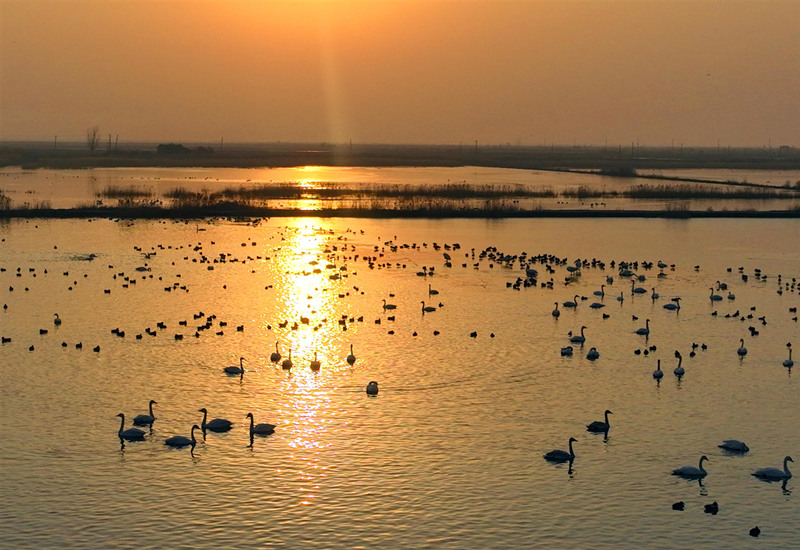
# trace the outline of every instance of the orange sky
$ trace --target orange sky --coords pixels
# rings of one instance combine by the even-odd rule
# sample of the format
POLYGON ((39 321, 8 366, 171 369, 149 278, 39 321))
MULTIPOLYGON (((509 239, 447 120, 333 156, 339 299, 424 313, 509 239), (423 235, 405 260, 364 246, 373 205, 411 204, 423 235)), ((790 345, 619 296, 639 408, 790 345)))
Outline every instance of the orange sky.
POLYGON ((120 141, 244 142, 279 141, 381 143, 587 144, 696 145, 800 145, 800 1, 674 0, 490 0, 326 0, 0 0, 0 139, 83 140, 87 127, 99 125, 101 135, 118 134, 120 141))

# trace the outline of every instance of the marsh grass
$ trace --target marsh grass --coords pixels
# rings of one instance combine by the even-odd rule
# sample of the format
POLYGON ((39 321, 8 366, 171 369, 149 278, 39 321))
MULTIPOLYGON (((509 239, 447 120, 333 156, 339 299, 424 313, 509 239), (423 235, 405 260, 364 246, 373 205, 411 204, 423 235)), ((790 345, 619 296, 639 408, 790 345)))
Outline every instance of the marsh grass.
POLYGON ((104 198, 115 199, 137 199, 150 198, 154 196, 153 190, 147 189, 126 187, 111 185, 106 187, 102 190, 96 193, 96 196, 104 198))
POLYGON ((755 200, 778 199, 797 199, 797 193, 791 190, 758 188, 738 188, 734 189, 716 188, 711 186, 683 184, 673 185, 662 184, 660 185, 637 185, 622 193, 624 197, 634 199, 736 199, 755 200))

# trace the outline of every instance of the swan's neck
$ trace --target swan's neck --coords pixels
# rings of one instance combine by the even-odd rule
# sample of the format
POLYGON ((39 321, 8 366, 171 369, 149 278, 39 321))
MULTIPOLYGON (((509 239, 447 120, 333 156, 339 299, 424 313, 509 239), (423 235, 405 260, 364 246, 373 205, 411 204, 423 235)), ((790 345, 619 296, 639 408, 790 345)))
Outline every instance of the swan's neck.
POLYGON ((121 424, 118 432, 120 435, 123 431, 124 427, 124 416, 121 416, 121 424))
POLYGON ((573 442, 571 439, 569 442, 569 451, 570 457, 574 458, 575 456, 573 449, 573 442))
POLYGON ((151 402, 149 405, 149 416, 152 418, 154 418, 153 411, 153 405, 151 402))
POLYGON ((605 416, 605 423, 608 428, 609 425, 609 414, 607 411, 604 416, 605 416))
POLYGON ((706 471, 703 467, 703 463, 706 458, 704 457, 700 459, 699 465, 699 469, 702 473, 706 473, 706 471))
POLYGON ((204 428, 205 424, 206 426, 207 415, 207 411, 204 411, 203 414, 204 415, 203 418, 201 426, 204 428))
POLYGON ((250 419, 250 431, 253 432, 254 426, 254 418, 251 414, 250 419))
POLYGON ((784 461, 784 473, 785 473, 787 477, 792 475, 788 467, 788 459, 785 458, 784 461))

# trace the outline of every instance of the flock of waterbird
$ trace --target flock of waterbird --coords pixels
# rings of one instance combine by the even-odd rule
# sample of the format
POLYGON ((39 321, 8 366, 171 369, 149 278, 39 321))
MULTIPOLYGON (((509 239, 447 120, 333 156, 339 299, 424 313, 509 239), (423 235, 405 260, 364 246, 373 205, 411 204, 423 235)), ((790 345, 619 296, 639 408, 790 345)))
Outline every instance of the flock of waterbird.
MULTIPOLYGON (((596 259, 570 261, 554 255, 505 254, 493 246, 476 253, 475 249, 465 253, 462 268, 501 267, 521 270, 521 274, 505 286, 515 290, 532 287, 554 290, 563 285, 569 287, 578 282, 584 270, 595 268, 606 270, 607 263, 596 259), (562 282, 554 278, 558 267, 563 267, 567 273, 562 282), (542 278, 539 273, 540 269, 547 273, 542 278)), ((385 249, 395 252, 402 249, 427 247, 428 244, 397 244, 393 241, 385 241, 381 247, 376 245, 372 254, 355 254, 355 247, 348 248, 348 244, 334 244, 325 249, 328 260, 329 279, 334 280, 347 276, 347 261, 355 262, 361 260, 370 268, 406 268, 406 263, 383 260, 385 249)), ((662 298, 653 285, 649 289, 636 285, 646 282, 648 277, 640 272, 658 267, 657 279, 665 278, 676 267, 665 263, 612 261, 608 264, 621 280, 630 279, 630 297, 648 295, 654 304, 662 298)), ((196 430, 216 432, 230 430, 234 424, 229 420, 217 418, 207 422, 207 409, 199 409, 203 414, 202 422, 192 425, 189 437, 177 435, 165 439, 164 444, 170 447, 190 447, 193 451, 198 441, 194 435, 196 430)), ((229 253, 221 253, 215 256, 205 253, 202 243, 187 247, 195 253, 195 257, 185 256, 184 260, 207 265, 209 272, 218 264, 268 259, 257 256, 237 257, 229 253)), ((146 261, 131 274, 116 271, 113 265, 108 266, 113 272, 113 280, 119 282, 124 289, 137 284, 137 280, 151 280, 155 277, 146 261)), ((199 338, 202 332, 211 329, 217 323, 219 330, 214 333, 221 337, 228 323, 217 319, 217 315, 207 315, 201 311, 193 314, 193 320, 203 320, 189 336, 199 338)), ((753 472, 753 476, 770 481, 790 479, 791 475, 788 467, 791 457, 785 456, 783 468, 762 468, 753 472)), ((711 303, 732 303, 737 298, 728 288, 727 283, 716 281, 716 289, 712 285, 708 299, 711 303), (716 292, 728 292, 724 296, 716 292)), ((697 467, 683 466, 672 471, 673 475, 700 480, 708 474, 702 464, 709 459, 703 454, 697 467)), ((572 463, 575 459, 573 444, 577 439, 571 436, 568 441, 568 451, 556 450, 546 453, 544 457, 547 461, 572 463)), ((125 414, 119 413, 121 421, 118 435, 121 442, 143 440, 147 434, 137 427, 125 429, 125 414)), ((556 303, 551 315, 557 320, 561 315, 560 305, 565 309, 577 311, 588 298, 576 292, 571 299, 556 303)), ((607 294, 606 287, 614 284, 616 278, 609 274, 599 290, 593 291, 593 297, 601 299, 588 305, 589 309, 602 311, 606 306, 603 300, 607 294)), ((276 426, 266 423, 256 424, 252 413, 247 413, 251 443, 254 435, 268 435, 274 433, 276 426)), ((287 357, 283 358, 277 341, 269 360, 287 370, 294 367, 290 349, 287 357)), ((586 426, 586 431, 608 435, 610 410, 605 410, 603 421, 596 421, 586 426)), ((592 331, 588 325, 581 325, 576 334, 568 333, 569 343, 581 348, 587 343, 586 331, 592 331)), ((777 275, 777 294, 800 292, 796 278, 785 281, 777 275)), ((149 403, 149 413, 136 416, 133 420, 134 426, 152 426, 156 418, 153 411, 154 400, 149 403)), ((753 306, 749 312, 742 314, 738 311, 724 316, 745 321, 760 321, 765 327, 767 323, 765 316, 757 317, 753 306)), ((750 449, 739 440, 727 440, 718 446, 728 452, 745 453, 750 449)), ((223 372, 228 375, 244 377, 246 359, 240 356, 239 364, 224 367, 223 372)), ((460 244, 444 245, 446 252, 442 253, 445 269, 454 267, 451 253, 460 249, 460 244)), ((737 269, 743 282, 747 283, 750 278, 765 282, 768 276, 757 269, 751 274, 744 273, 744 267, 737 269)), ((665 311, 680 312, 683 298, 675 295, 662 305, 665 311)), ((163 288, 166 292, 180 291, 189 292, 189 287, 180 280, 180 274, 175 274, 175 281, 163 288)), ((174 247, 159 245, 146 252, 140 247, 134 247, 146 260, 150 260, 160 251, 174 247)), ((651 335, 651 320, 646 318, 643 325, 632 332, 636 335, 645 337, 646 343, 651 335)), ((289 319, 280 323, 279 327, 294 330, 311 323, 308 318, 302 317, 289 327, 289 319)), ((677 349, 674 355, 678 362, 673 372, 679 378, 685 375, 686 371, 682 364, 683 356, 677 349)), ((348 323, 363 322, 363 317, 343 316, 337 323, 346 331, 348 323)), ((143 332, 152 337, 167 328, 165 322, 158 322, 155 329, 148 327, 143 332)), ((434 266, 425 266, 415 274, 422 277, 432 277, 436 272, 434 266)), ((394 312, 399 306, 383 298, 381 307, 384 312, 394 312)), ((420 299, 422 314, 435 312, 438 308, 420 299)), ((793 365, 791 343, 787 343, 788 357, 782 364, 790 370, 793 365)), ((741 359, 747 355, 744 339, 740 338, 736 353, 741 359)), ((372 381, 367 385, 366 393, 373 396, 378 393, 378 382, 372 381)), ((585 357, 592 361, 600 357, 597 347, 590 347, 585 357)), ((310 361, 309 368, 313 371, 319 371, 322 365, 314 351, 314 359, 310 361)), ((561 356, 571 357, 576 349, 571 344, 561 348, 561 356)), ((664 376, 659 358, 653 377, 658 383, 664 376)), ((655 345, 637 349, 634 353, 647 355, 656 351, 655 345)), ((352 343, 345 362, 352 366, 356 361, 352 343)), ((692 343, 690 356, 694 357, 696 349, 707 350, 706 344, 692 343)), ((427 284, 427 299, 439 295, 439 291, 427 284)), ((125 338, 125 330, 115 328, 110 331, 120 338, 125 338)), ((614 297, 620 304, 626 300, 625 290, 614 297)), ((57 328, 62 325, 62 319, 56 312, 53 323, 57 328)), ((17 266, 15 276, 21 279, 26 272, 17 266)), ((97 256, 93 254, 78 259, 93 262, 97 256)), ((750 336, 758 336, 758 328, 749 326, 750 336)), ((177 341, 184 339, 184 333, 175 332, 173 338, 177 341)), ((310 262, 314 272, 319 273, 321 269, 316 262, 310 262)), ((28 275, 36 278, 37 268, 28 268, 28 275)), ((324 319, 312 328, 317 331, 328 319, 324 319)), ((2 344, 11 343, 11 337, 2 336, 2 344)), ((797 321, 796 306, 788 310, 795 314, 791 319, 797 321)), ((79 283, 77 277, 67 289, 71 290, 79 283)), ((244 332, 244 323, 236 326, 236 332, 244 332)), ((142 332, 134 331, 137 341, 143 338, 142 332)), ((182 320, 178 325, 188 328, 188 320, 182 320)), ((82 349, 83 342, 74 343, 75 349, 82 349)), ((610 318, 610 314, 602 312, 602 319, 610 318)), ((474 330, 469 336, 476 339, 478 333, 474 330)), ((39 330, 40 335, 48 334, 48 329, 39 330)), ((432 248, 440 250, 441 246, 434 242, 432 248)), ((103 292, 108 295, 113 289, 107 288, 103 292)), ((13 284, 7 291, 15 292, 13 284)), ((68 278, 70 273, 66 270, 63 275, 68 278)), ((715 311, 710 314, 716 317, 719 312, 715 311)), ((92 349, 99 352, 99 345, 92 349)), ((381 318, 374 322, 380 324, 381 318)))

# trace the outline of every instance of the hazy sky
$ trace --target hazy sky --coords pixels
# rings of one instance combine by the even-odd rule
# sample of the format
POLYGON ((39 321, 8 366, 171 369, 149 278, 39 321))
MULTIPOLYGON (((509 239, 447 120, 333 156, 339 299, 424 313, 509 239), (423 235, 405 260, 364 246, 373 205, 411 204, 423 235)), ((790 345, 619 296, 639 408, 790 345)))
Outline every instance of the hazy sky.
POLYGON ((584 0, 369 0, 0 0, 0 139, 84 140, 87 128, 98 125, 102 136, 119 135, 119 141, 279 141, 379 143, 589 144, 694 145, 800 145, 800 0, 584 0))

